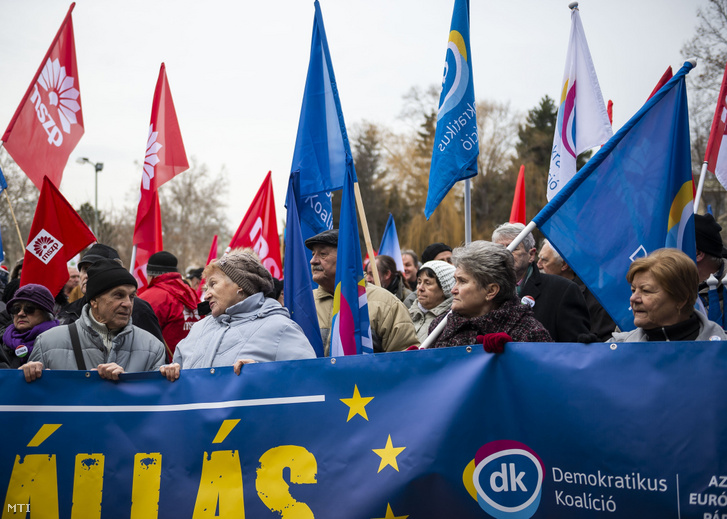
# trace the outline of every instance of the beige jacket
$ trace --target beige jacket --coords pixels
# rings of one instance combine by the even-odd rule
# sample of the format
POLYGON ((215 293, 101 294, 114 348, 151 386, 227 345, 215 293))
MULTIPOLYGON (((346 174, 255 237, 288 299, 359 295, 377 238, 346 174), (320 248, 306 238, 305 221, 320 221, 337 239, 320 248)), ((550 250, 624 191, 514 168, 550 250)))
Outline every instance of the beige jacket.
MULTIPOLYGON (((413 324, 406 307, 392 294, 385 289, 367 283, 366 289, 373 344, 375 353, 405 350, 412 345, 420 345, 413 324)), ((332 318, 333 300, 333 295, 319 287, 314 290, 314 296, 318 320, 326 356, 330 355, 330 331, 332 318)))

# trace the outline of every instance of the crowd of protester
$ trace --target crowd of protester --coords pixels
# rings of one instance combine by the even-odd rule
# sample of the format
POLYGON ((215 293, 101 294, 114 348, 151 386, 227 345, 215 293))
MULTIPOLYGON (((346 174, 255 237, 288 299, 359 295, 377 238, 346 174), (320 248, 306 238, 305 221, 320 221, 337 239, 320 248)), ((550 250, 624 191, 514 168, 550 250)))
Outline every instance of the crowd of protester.
MULTIPOLYGON (((409 248, 402 251, 403 270, 397 269, 397 259, 382 254, 364 266, 372 346, 375 353, 482 343, 486 351, 501 352, 507 342, 617 342, 727 340, 723 326, 708 319, 699 307, 712 305, 712 314, 722 316, 726 256, 719 225, 711 215, 696 215, 697 262, 675 249, 661 249, 633 262, 625 279, 633 291, 629 303, 634 313, 634 331, 621 331, 598 301, 546 239, 538 252, 533 235, 528 233, 511 252, 507 248, 525 228, 522 224, 503 224, 494 231, 490 241, 479 240, 454 249, 445 243, 432 243, 419 254, 409 248), (374 284, 373 268, 377 270, 380 286, 374 284)), ((236 248, 203 268, 191 267, 182 276, 175 256, 166 250, 152 255, 147 266, 147 286, 141 290, 112 247, 97 243, 87 249, 76 266, 69 266, 69 281, 55 297, 46 287, 36 284, 20 285, 22 260, 11 269, 0 265, 0 369, 22 369, 28 383, 42 376, 44 369, 97 370, 101 377, 114 380, 127 371, 158 371, 171 382, 179 378, 183 369, 231 366, 238 376, 246 363, 315 358, 316 354, 311 343, 283 305, 282 282, 272 277, 252 250, 236 248)), ((305 241, 310 250, 314 300, 325 355, 330 355, 331 329, 337 262, 338 230, 328 230, 305 241)))

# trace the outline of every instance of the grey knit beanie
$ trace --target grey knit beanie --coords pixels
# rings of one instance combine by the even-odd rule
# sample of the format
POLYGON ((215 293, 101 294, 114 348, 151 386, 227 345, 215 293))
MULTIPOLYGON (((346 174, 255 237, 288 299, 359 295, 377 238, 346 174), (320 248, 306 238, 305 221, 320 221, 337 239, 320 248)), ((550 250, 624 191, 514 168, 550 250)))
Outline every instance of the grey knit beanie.
POLYGON ((269 271, 263 266, 258 257, 251 249, 247 249, 235 248, 213 263, 240 287, 247 296, 260 292, 266 297, 272 295, 274 291, 273 278, 269 271))
POLYGON ((446 298, 451 297, 451 289, 455 286, 454 273, 456 269, 453 265, 446 262, 438 260, 433 260, 425 263, 420 267, 419 272, 426 268, 428 268, 432 270, 437 278, 446 298))

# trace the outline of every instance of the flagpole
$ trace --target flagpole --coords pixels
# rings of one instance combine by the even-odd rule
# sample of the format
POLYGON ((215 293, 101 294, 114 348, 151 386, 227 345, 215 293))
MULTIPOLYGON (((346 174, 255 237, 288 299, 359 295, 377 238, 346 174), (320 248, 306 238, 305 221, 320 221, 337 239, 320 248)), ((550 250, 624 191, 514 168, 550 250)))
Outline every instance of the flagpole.
POLYGON ((137 245, 133 245, 131 258, 130 263, 130 267, 129 271, 133 276, 135 262, 137 253, 137 245))
POLYGON ((465 222, 465 244, 468 245, 472 242, 471 223, 471 184, 469 178, 465 180, 464 200, 465 222))
POLYGON ((693 209, 695 214, 697 214, 700 201, 704 186, 707 171, 708 163, 709 162, 705 161, 702 166, 701 171, 699 182, 694 201, 694 205, 693 209))
MULTIPOLYGON (((24 240, 23 240, 15 214, 6 188, 3 191, 13 219, 17 233, 21 248, 24 255, 25 251, 24 240)), ((3 148, 4 142, 0 139, 0 148, 3 148)))
POLYGON ((374 280, 376 286, 381 287, 381 283, 379 277, 378 270, 376 267, 375 258, 364 209, 362 199, 358 182, 354 182, 354 190, 356 202, 360 218, 361 218, 361 225, 363 230, 365 243, 370 261, 374 262, 371 270, 374 280))

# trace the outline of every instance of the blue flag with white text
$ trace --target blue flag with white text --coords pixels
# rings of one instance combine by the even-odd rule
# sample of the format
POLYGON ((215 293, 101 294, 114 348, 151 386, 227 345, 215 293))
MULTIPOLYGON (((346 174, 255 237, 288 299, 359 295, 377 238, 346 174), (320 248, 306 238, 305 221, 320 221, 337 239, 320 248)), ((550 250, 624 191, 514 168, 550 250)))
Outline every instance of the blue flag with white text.
POLYGON ((622 330, 634 329, 629 300, 631 292, 625 277, 631 262, 660 248, 668 247, 680 249, 694 259, 696 255, 688 111, 685 77, 693 65, 687 61, 679 72, 646 103, 597 153, 533 220, 574 271, 580 277, 622 330))
POLYGON ((455 0, 455 3, 448 43, 437 120, 432 159, 430 168, 428 194, 425 209, 425 215, 427 220, 457 181, 477 176, 478 136, 469 35, 469 0, 455 0))
POLYGON ((342 188, 346 171, 346 160, 351 154, 321 12, 318 1, 316 1, 310 58, 291 172, 299 172, 298 207, 304 239, 332 227, 332 214, 330 192, 342 188))
POLYGON ((287 198, 288 202, 286 221, 285 244, 284 279, 284 299, 285 307, 289 310, 291 317, 301 328, 316 352, 318 357, 322 357, 324 353, 313 293, 311 271, 300 227, 295 194, 294 190, 296 173, 290 175, 287 198))
POLYGON ((395 260, 397 266, 397 270, 404 272, 404 268, 400 245, 393 216, 390 212, 382 237, 378 253, 380 255, 387 255, 391 257, 395 260))
POLYGON ((373 353, 373 347, 367 302, 366 283, 363 274, 353 182, 354 174, 353 162, 349 160, 349 166, 343 187, 340 217, 336 269, 335 288, 331 329, 331 337, 330 356, 352 355, 364 353, 373 353))

